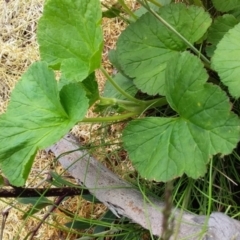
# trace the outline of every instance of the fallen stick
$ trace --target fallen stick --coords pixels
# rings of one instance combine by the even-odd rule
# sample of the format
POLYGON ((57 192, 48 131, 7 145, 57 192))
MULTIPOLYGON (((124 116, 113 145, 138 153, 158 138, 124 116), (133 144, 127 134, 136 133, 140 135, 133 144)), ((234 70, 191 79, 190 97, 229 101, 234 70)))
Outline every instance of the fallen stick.
MULTIPOLYGON (((61 164, 76 180, 80 185, 84 185, 91 193, 111 210, 117 217, 124 216, 139 224, 143 227, 151 231, 152 235, 161 236, 162 232, 162 227, 164 203, 152 197, 145 198, 138 189, 129 183, 121 179, 95 159, 85 150, 80 150, 80 143, 70 133, 55 144, 47 149, 52 151, 58 159, 61 164)), ((222 213, 216 212, 212 213, 208 220, 207 216, 200 216, 188 213, 177 209, 172 209, 172 215, 174 219, 173 232, 171 239, 190 239, 195 240, 199 239, 210 240, 240 240, 240 222, 229 217, 222 213)))

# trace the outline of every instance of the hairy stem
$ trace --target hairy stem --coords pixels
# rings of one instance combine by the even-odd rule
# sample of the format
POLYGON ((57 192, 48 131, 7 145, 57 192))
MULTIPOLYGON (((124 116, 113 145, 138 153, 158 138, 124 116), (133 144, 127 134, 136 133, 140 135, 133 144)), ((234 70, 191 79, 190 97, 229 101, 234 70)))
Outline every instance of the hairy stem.
POLYGON ((120 121, 136 116, 140 114, 141 113, 135 112, 131 112, 129 113, 118 115, 117 115, 106 117, 90 118, 84 118, 81 122, 97 123, 98 122, 113 122, 120 121))
POLYGON ((100 99, 100 105, 110 105, 108 106, 115 105, 122 105, 136 107, 144 109, 149 109, 159 107, 161 107, 168 104, 166 97, 163 97, 150 100, 143 101, 139 104, 135 102, 113 98, 109 98, 100 96, 99 101, 100 99))
POLYGON ((105 97, 100 96, 99 99, 101 104, 102 103, 104 105, 116 105, 118 104, 129 105, 133 106, 131 105, 139 106, 139 104, 136 104, 136 102, 125 100, 115 98, 111 98, 105 97))

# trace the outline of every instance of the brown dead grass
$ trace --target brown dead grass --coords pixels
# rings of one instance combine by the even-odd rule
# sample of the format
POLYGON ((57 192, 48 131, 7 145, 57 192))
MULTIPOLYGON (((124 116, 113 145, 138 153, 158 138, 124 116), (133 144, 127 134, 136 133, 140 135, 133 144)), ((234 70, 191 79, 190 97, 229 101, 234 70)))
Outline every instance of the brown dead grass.
MULTIPOLYGON (((3 113, 6 109, 11 92, 17 82, 21 76, 31 64, 39 59, 38 46, 36 42, 36 32, 37 22, 42 13, 44 0, 2 0, 0 3, 0 93, 0 113, 3 113)), ((16 203, 13 199, 0 199, 0 223, 3 217, 1 213, 7 210, 10 205, 14 206, 9 212, 6 223, 3 230, 3 240, 16 239, 22 240, 29 232, 35 228, 48 209, 41 211, 34 216, 37 218, 29 218, 25 222, 22 218, 23 213, 30 207, 16 203)), ((40 229, 34 239, 74 239, 76 235, 69 236, 64 232, 57 228, 62 228, 62 224, 70 220, 61 211, 57 210, 54 213, 40 229)), ((53 169, 62 172, 61 166, 53 164, 53 158, 43 151, 39 151, 26 186, 35 187, 42 183, 46 184, 44 180, 48 172, 53 169)), ((114 48, 117 39, 122 30, 125 28, 125 24, 119 19, 103 19, 103 26, 105 45, 103 55, 103 66, 111 73, 112 67, 107 58, 108 51, 114 48)), ((95 218, 101 214, 105 210, 104 206, 100 204, 94 205, 78 197, 74 197, 63 202, 61 206, 83 217, 95 218)), ((87 124, 74 127, 73 133, 86 143, 91 139, 90 132, 98 129, 100 125, 94 125, 87 124)), ((97 76, 101 92, 105 82, 103 77, 98 71, 97 76)), ((120 166, 118 170, 120 173, 124 173, 126 168, 132 167, 125 161, 124 165, 120 166)), ((126 1, 131 8, 135 8, 135 2, 132 0, 126 1)), ((113 126, 112 133, 112 138, 116 137, 117 131, 113 126)), ((117 1, 111 0, 104 0, 104 2, 111 5, 117 1)), ((90 110, 87 117, 93 117, 94 113, 90 110)), ((110 153, 113 149, 107 149, 110 153)))

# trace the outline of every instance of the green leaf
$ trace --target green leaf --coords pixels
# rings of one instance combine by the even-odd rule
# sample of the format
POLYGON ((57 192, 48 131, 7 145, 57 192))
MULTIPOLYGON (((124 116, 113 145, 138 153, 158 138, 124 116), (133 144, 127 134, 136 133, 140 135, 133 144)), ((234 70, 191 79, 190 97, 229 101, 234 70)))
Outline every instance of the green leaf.
POLYGON ((80 221, 76 220, 72 221, 74 222, 69 222, 63 225, 67 226, 66 227, 75 229, 80 230, 84 230, 90 228, 94 226, 94 224, 89 221, 89 222, 80 221))
POLYGON ((217 46, 217 49, 216 49, 212 58, 212 68, 216 70, 218 73, 222 82, 228 87, 230 93, 233 97, 238 98, 240 97, 240 86, 239 82, 240 70, 240 60, 239 62, 240 56, 240 23, 233 28, 227 32, 217 46))
POLYGON ((213 53, 216 48, 216 46, 226 33, 232 28, 239 22, 234 16, 229 14, 225 14, 225 15, 217 17, 214 21, 214 22, 209 29, 207 41, 212 45, 208 46, 207 46, 206 50, 208 54, 209 57, 212 57, 213 53))
POLYGON ((87 201, 88 201, 92 203, 101 203, 101 201, 99 201, 96 197, 91 194, 84 194, 80 196, 87 201))
MULTIPOLYGON (((165 95, 165 70, 167 61, 178 54, 178 52, 186 49, 187 47, 183 41, 176 35, 168 29, 150 13, 146 13, 134 23, 129 25, 119 38, 117 44, 117 57, 121 65, 122 70, 131 78, 134 78, 135 85, 143 92, 145 92, 151 95, 157 95, 155 94, 165 95)), ((211 18, 203 9, 195 6, 187 6, 183 4, 171 4, 160 8, 159 15, 171 25, 189 41, 193 43, 202 37, 211 23, 211 18)))
POLYGON ((12 93, 10 102, 6 113, 0 116, 0 166, 4 174, 11 183, 16 186, 20 186, 24 185, 29 173, 35 156, 38 149, 43 149, 59 140, 63 136, 79 121, 85 116, 88 108, 88 100, 85 95, 85 91, 77 84, 71 84, 64 86, 59 94, 56 79, 55 81, 54 72, 50 70, 45 62, 37 62, 32 65, 17 84, 12 93))
POLYGON ((89 99, 89 107, 93 105, 99 98, 98 84, 96 80, 95 73, 91 73, 86 79, 79 83, 81 87, 85 90, 87 98, 89 99))
MULTIPOLYGON (((139 17, 140 17, 147 12, 149 11, 144 7, 142 6, 134 12, 135 15, 139 17)), ((162 6, 164 6, 169 4, 173 1, 171 0, 156 0, 156 2, 162 6)), ((155 11, 158 11, 159 10, 159 6, 150 2, 148 3, 149 5, 149 7, 155 11)), ((133 18, 130 19, 134 20, 133 18)))
POLYGON ((201 61, 196 57, 187 52, 180 54, 170 61, 166 70, 166 97, 171 107, 178 113, 179 117, 165 118, 151 117, 132 121, 125 129, 123 133, 124 148, 128 151, 130 158, 137 169, 142 176, 149 179, 154 179, 158 181, 167 181, 182 175, 184 173, 193 178, 197 178, 205 173, 206 169, 206 165, 211 157, 217 153, 226 154, 230 154, 233 149, 237 144, 240 138, 240 122, 237 116, 230 111, 231 105, 228 98, 225 93, 217 86, 207 83, 208 76, 201 61))
POLYGON ((189 0, 189 4, 195 5, 200 7, 204 7, 204 6, 201 0, 189 0))
POLYGON ((105 223, 101 226, 101 225, 96 226, 94 230, 94 234, 98 234, 102 232, 106 231, 106 229, 109 223, 109 227, 110 227, 112 222, 113 224, 116 219, 116 216, 109 210, 107 210, 103 215, 100 220, 102 220, 100 221, 105 223))
MULTIPOLYGON (((132 80, 124 76, 120 73, 117 73, 113 78, 116 83, 126 92, 132 96, 134 96, 137 92, 138 91, 132 80)), ((103 96, 106 97, 115 98, 119 99, 126 100, 126 97, 125 97, 115 89, 109 81, 107 81, 105 85, 103 96)))
POLYGON ((234 8, 233 10, 229 11, 229 14, 232 14, 239 22, 240 20, 240 7, 238 8, 234 8))
POLYGON ((236 8, 240 7, 240 0, 212 0, 212 2, 215 8, 219 11, 223 12, 227 12, 236 8))
MULTIPOLYGON (((70 182, 64 179, 63 176, 60 175, 55 172, 51 172, 50 174, 53 179, 50 181, 49 182, 53 185, 57 187, 64 187, 62 186, 75 187, 76 189, 77 185, 70 182)), ((81 188, 80 185, 79 188, 81 188)))
POLYGON ((114 18, 119 16, 121 12, 121 5, 119 3, 115 3, 117 4, 113 4, 108 10, 102 12, 102 17, 110 18, 114 18))
POLYGON ((51 204, 51 205, 54 203, 47 198, 42 196, 43 197, 33 197, 21 198, 17 198, 18 202, 24 204, 30 204, 34 205, 42 203, 43 204, 49 204, 47 205, 51 204))
MULTIPOLYGON (((96 80, 95 73, 93 72, 86 78, 80 82, 75 81, 71 81, 77 83, 79 86, 85 90, 87 98, 89 99, 89 107, 90 107, 99 99, 99 95, 98 84, 96 80)), ((58 89, 61 90, 63 86, 69 84, 69 80, 64 77, 61 77, 58 85, 58 89)))
MULTIPOLYGON (((101 97, 99 102, 95 105, 94 111, 97 112, 102 112, 107 109, 112 112, 116 112, 120 113, 127 110, 128 111, 136 111, 137 107, 135 103, 129 102, 127 98, 117 91, 115 87, 108 81, 107 81, 105 85, 104 90, 103 97, 101 97)), ((119 72, 113 78, 113 79, 121 88, 122 89, 130 95, 135 96, 138 91, 132 80, 127 77, 123 75, 119 72)))
POLYGON ((17 198, 18 202, 24 204, 31 204, 32 206, 32 208, 24 213, 23 218, 23 219, 27 219, 26 218, 33 215, 41 210, 46 207, 49 206, 53 205, 53 202, 48 199, 45 197, 31 197, 27 198, 17 198))
POLYGON ((41 59, 48 62, 49 65, 56 69, 61 69, 64 77, 69 81, 82 81, 92 72, 100 66, 101 62, 101 56, 103 44, 103 39, 101 27, 101 6, 99 0, 50 0, 46 2, 44 9, 43 15, 39 21, 37 34, 40 51, 41 59))
POLYGON ((117 57, 117 51, 112 49, 112 50, 109 51, 108 56, 109 60, 116 69, 120 72, 122 72, 121 67, 121 65, 117 57))
MULTIPOLYGON (((75 82, 79 84, 79 86, 85 90, 87 98, 89 99, 89 107, 90 107, 99 99, 99 95, 98 84, 96 80, 95 73, 93 72, 86 78, 80 82, 75 81, 71 81, 71 82, 75 82)), ((61 77, 59 82, 58 85, 58 89, 61 90, 63 86, 68 85, 70 81, 63 76, 64 77, 61 77)))
POLYGON ((5 185, 5 183, 4 178, 1 174, 0 177, 0 187, 6 186, 5 185))

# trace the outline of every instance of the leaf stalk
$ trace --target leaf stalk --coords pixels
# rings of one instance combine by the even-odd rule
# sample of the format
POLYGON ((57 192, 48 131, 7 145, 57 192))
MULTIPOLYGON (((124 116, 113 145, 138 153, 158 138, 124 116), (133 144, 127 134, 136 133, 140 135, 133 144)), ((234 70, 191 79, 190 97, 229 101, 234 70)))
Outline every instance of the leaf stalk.
POLYGON ((118 3, 121 4, 121 5, 126 13, 130 15, 132 18, 133 16, 133 19, 137 20, 138 18, 128 7, 125 3, 124 0, 118 0, 118 3))
POLYGON ((124 96, 128 99, 134 102, 141 104, 143 101, 137 99, 133 97, 122 89, 112 78, 102 66, 101 65, 100 69, 109 82, 114 86, 117 91, 118 91, 124 96))
POLYGON ((107 117, 91 118, 84 118, 81 122, 95 123, 100 122, 116 122, 120 121, 136 116, 140 114, 141 113, 135 112, 131 112, 129 113, 118 115, 111 116, 107 117))

